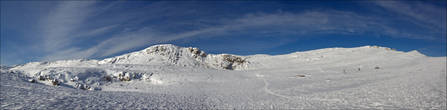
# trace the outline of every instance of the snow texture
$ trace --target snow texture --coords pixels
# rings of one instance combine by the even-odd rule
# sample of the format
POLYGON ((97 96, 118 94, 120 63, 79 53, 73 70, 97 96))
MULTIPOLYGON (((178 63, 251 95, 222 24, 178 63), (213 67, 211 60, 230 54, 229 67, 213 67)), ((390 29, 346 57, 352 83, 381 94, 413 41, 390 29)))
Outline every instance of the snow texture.
POLYGON ((207 54, 197 48, 189 47, 185 48, 167 44, 152 46, 143 50, 101 60, 65 60, 50 62, 33 62, 12 67, 1 66, 0 107, 4 109, 446 109, 446 57, 428 57, 416 51, 404 52, 397 51, 386 47, 368 46, 353 48, 330 48, 280 55, 260 55, 242 56, 227 54, 207 54))

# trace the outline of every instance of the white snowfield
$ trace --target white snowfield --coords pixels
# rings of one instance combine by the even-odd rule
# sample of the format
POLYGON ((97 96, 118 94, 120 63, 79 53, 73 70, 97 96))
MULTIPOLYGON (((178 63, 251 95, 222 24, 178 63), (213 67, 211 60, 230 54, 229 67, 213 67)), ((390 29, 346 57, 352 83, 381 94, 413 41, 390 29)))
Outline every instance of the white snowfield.
POLYGON ((428 57, 416 51, 402 52, 383 47, 371 46, 352 48, 329 48, 274 56, 263 55, 240 56, 228 54, 208 54, 196 48, 185 48, 167 44, 152 46, 143 50, 102 60, 66 60, 50 62, 33 62, 18 66, 1 68, 1 95, 0 100, 2 109, 446 109, 446 57, 428 57))

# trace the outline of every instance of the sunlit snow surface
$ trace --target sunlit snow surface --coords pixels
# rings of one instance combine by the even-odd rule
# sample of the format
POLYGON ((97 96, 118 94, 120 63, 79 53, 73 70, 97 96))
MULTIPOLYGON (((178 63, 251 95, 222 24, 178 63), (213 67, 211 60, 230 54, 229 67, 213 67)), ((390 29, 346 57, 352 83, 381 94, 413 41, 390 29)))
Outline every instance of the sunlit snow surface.
POLYGON ((368 46, 353 48, 332 48, 272 56, 267 55, 235 56, 206 54, 198 49, 177 47, 172 45, 159 45, 150 47, 144 50, 103 60, 68 60, 52 62, 35 62, 10 68, 2 67, 1 76, 1 95, 0 100, 2 109, 74 109, 78 108, 103 109, 133 109, 137 108, 158 109, 296 109, 366 109, 370 108, 383 109, 446 109, 446 57, 427 57, 415 51, 407 52, 401 52, 382 47, 368 46), (59 86, 53 86, 50 81, 37 79, 39 75, 45 75, 61 82, 59 86), (87 85, 96 90, 87 90, 77 89, 75 83, 87 85), (120 75, 132 75, 131 81, 119 80, 120 75), (36 79, 37 83, 30 83, 28 79, 36 79), (110 81, 103 79, 107 76, 113 77, 110 81), (70 80, 76 77, 75 81, 70 80))

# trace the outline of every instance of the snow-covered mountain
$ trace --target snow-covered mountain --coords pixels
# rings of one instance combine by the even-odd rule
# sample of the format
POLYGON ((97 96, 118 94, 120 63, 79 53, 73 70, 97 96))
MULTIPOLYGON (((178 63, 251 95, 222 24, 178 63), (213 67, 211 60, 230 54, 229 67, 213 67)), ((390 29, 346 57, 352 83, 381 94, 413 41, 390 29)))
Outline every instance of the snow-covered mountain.
POLYGON ((115 79, 121 81, 135 79, 149 79, 156 84, 160 84, 161 82, 154 78, 167 67, 182 68, 195 68, 212 69, 235 70, 246 69, 250 63, 245 57, 228 54, 207 54, 197 48, 190 47, 184 48, 169 44, 163 44, 161 45, 155 45, 139 51, 101 60, 88 60, 84 59, 70 60, 64 60, 49 62, 33 62, 11 68, 10 70, 25 74, 36 79, 45 80, 50 80, 44 84, 52 85, 56 82, 75 88, 98 88, 105 81, 112 81, 115 79), (152 69, 150 71, 146 70, 148 68, 161 68, 160 70, 152 69), (154 72, 158 72, 155 75, 154 72))
MULTIPOLYGON (((227 54, 207 54, 206 52, 202 51, 197 48, 189 47, 184 48, 169 44, 163 44, 159 45, 155 45, 139 51, 126 54, 101 60, 88 60, 84 59, 70 60, 64 60, 49 62, 33 62, 15 67, 16 69, 21 68, 50 67, 95 67, 101 65, 125 65, 123 64, 132 65, 171 65, 187 67, 209 68, 233 70, 243 70, 257 68, 261 68, 255 65, 267 65, 276 63, 283 64, 289 64, 283 61, 294 63, 309 62, 314 62, 322 60, 326 62, 329 60, 362 59, 375 58, 372 60, 388 59, 389 57, 393 57, 407 59, 416 58, 425 56, 417 51, 403 52, 390 49, 390 48, 374 46, 366 46, 354 48, 329 48, 302 52, 298 52, 289 54, 272 56, 270 55, 260 55, 242 56, 227 54)), ((271 65, 268 67, 276 67, 271 65)))
POLYGON ((245 57, 227 54, 217 54, 219 55, 208 54, 202 51, 197 48, 192 47, 184 48, 169 44, 164 44, 162 45, 155 45, 137 52, 134 52, 115 57, 109 58, 103 60, 98 62, 98 64, 130 64, 153 65, 174 65, 188 67, 207 67, 219 69, 231 69, 229 70, 237 69, 241 69, 246 67, 250 63, 247 61, 245 61, 245 57))
POLYGON ((163 44, 161 45, 155 45, 147 48, 140 51, 130 53, 102 60, 88 60, 84 59, 70 60, 64 60, 49 62, 33 62, 18 66, 15 68, 23 68, 46 67, 95 67, 99 65, 121 65, 125 64, 132 65, 173 65, 187 67, 199 67, 206 68, 225 69, 234 70, 243 69, 247 67, 250 62, 246 61, 246 57, 228 54, 207 54, 197 48, 190 47, 184 48, 169 44, 163 44))
MULTIPOLYGON (((329 48, 279 55, 258 55, 242 56, 227 54, 209 54, 197 48, 189 47, 180 47, 168 44, 150 46, 143 50, 101 60, 87 60, 83 59, 46 62, 33 62, 12 67, 1 67, 2 83, 7 82, 7 93, 23 88, 17 85, 27 85, 34 88, 33 84, 43 84, 49 86, 37 86, 43 90, 52 87, 107 91, 119 91, 155 94, 166 94, 176 96, 186 95, 194 99, 194 102, 204 102, 207 108, 238 108, 242 109, 257 108, 296 108, 301 107, 310 109, 335 108, 426 108, 432 107, 440 109, 446 109, 445 87, 446 79, 445 57, 428 57, 416 51, 404 52, 384 47, 372 46, 367 46, 352 48, 329 48)), ((135 102, 134 106, 148 105, 149 102, 138 102, 120 99, 115 99, 122 103, 135 102)), ((10 98, 18 95, 8 95, 8 97, 2 95, 2 99, 7 99, 6 103, 14 102, 10 98)), ((194 108, 198 106, 191 107, 178 106, 174 108, 194 108)), ((112 97, 121 97, 121 95, 113 95, 112 97)), ((182 103, 175 100, 173 103, 182 103)), ((157 103, 156 106, 164 106, 157 103)))
MULTIPOLYGON (((417 58, 426 57, 417 51, 405 52, 396 51, 386 47, 370 46, 366 46, 354 48, 331 48, 273 56, 265 55, 240 56, 228 54, 208 54, 196 48, 190 47, 180 47, 169 44, 153 45, 143 50, 101 60, 88 60, 84 59, 70 60, 64 60, 49 62, 33 62, 11 68, 10 70, 23 73, 29 76, 38 79, 43 79, 54 80, 46 83, 51 86, 54 81, 60 82, 66 85, 78 88, 79 85, 87 85, 90 87, 99 87, 104 80, 110 80, 114 79, 121 80, 141 79, 148 78, 163 72, 166 67, 179 68, 194 68, 228 70, 252 70, 275 69, 298 68, 315 68, 315 65, 323 65, 327 64, 336 65, 346 65, 353 64, 350 66, 367 66, 371 67, 389 62, 392 60, 403 61, 417 58), (146 68, 152 68, 149 72, 146 68)), ((157 84, 161 82, 156 79, 150 79, 157 84)))

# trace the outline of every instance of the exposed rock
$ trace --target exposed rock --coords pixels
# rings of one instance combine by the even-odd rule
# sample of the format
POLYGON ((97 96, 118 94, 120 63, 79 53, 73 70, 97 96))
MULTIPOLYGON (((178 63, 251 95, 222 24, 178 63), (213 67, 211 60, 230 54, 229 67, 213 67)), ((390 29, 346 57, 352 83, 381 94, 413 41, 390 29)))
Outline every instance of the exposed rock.
POLYGON ((76 83, 74 87, 75 88, 83 90, 87 90, 91 88, 90 86, 80 83, 76 83))
POLYGON ((52 85, 56 86, 60 85, 60 81, 59 81, 56 79, 52 79, 51 82, 52 85))
POLYGON ((72 78, 71 77, 70 81, 74 82, 79 80, 80 79, 76 76, 72 78))
POLYGON ((115 57, 105 59, 99 62, 99 64, 151 64, 172 65, 176 65, 186 67, 200 67, 220 69, 228 69, 232 70, 236 68, 240 68, 243 66, 237 66, 247 62, 243 58, 238 56, 221 54, 217 55, 208 54, 198 48, 193 47, 189 47, 185 48, 172 45, 168 44, 162 44, 160 45, 155 45, 147 48, 141 51, 130 53, 115 57))
POLYGON ((35 79, 29 79, 28 82, 33 83, 37 82, 36 81, 35 79))
POLYGON ((306 77, 306 75, 303 75, 299 74, 301 75, 297 75, 294 77, 306 77))
POLYGON ((145 80, 150 81, 150 79, 153 74, 154 73, 150 73, 148 74, 143 74, 141 78, 141 79, 145 80))
POLYGON ((221 63, 221 66, 225 69, 233 70, 238 66, 244 63, 246 63, 245 59, 242 58, 238 56, 225 54, 223 55, 222 56, 222 60, 225 62, 221 63))
POLYGON ((103 77, 104 80, 108 82, 112 81, 113 78, 111 76, 107 75, 103 77))
POLYGON ((191 52, 194 58, 201 57, 205 57, 208 55, 206 53, 198 49, 199 48, 188 47, 187 50, 188 48, 189 52, 191 52))
POLYGON ((37 79, 42 81, 46 79, 44 78, 46 77, 39 75, 38 74, 37 79))

